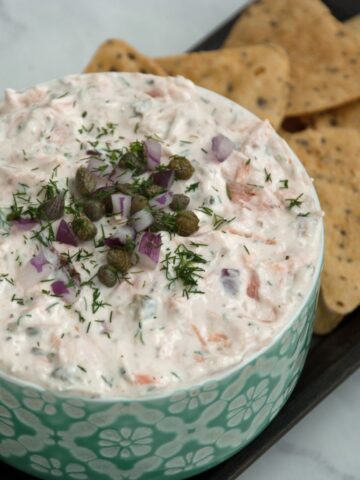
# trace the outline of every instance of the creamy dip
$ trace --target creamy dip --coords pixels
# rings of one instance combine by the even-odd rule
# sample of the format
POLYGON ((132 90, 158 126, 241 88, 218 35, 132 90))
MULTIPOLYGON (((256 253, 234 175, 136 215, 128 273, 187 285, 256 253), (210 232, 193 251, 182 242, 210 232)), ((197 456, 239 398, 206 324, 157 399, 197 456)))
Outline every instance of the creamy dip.
MULTIPOLYGON (((283 140, 278 137, 268 122, 261 121, 241 107, 221 97, 198 88, 183 78, 166 78, 147 75, 118 73, 71 76, 20 92, 8 89, 0 109, 0 189, 1 193, 0 288, 2 310, 0 332, 0 366, 4 372, 57 391, 69 391, 94 396, 137 395, 163 388, 173 388, 202 378, 245 360, 269 344, 291 319, 309 291, 321 252, 322 221, 312 182, 283 140), (161 231, 160 259, 154 268, 131 267, 126 277, 111 288, 102 285, 95 275, 105 259, 107 247, 99 248, 101 238, 107 237, 126 221, 120 214, 104 217, 96 223, 98 233, 95 241, 84 241, 73 247, 53 240, 50 230, 57 231, 59 219, 52 224, 6 221, 11 206, 35 204, 49 185, 69 191, 77 169, 87 165, 94 149, 100 153, 105 165, 111 165, 105 150, 126 148, 130 142, 141 142, 150 137, 161 144, 161 164, 167 164, 171 155, 184 155, 191 163, 195 171, 188 181, 175 181, 171 187, 172 193, 186 193, 190 198, 189 208, 200 220, 199 229, 187 238, 161 231), (196 264, 196 286, 190 289, 174 274, 172 260, 178 247, 196 252, 203 261, 196 264), (57 279, 66 278, 72 268, 79 280, 72 297, 54 294, 49 285, 57 279), (220 135, 234 146, 225 160, 218 162, 212 140, 220 135), (41 280, 34 283, 38 272, 31 260, 45 254, 47 261, 41 268, 41 280), (69 268, 56 263, 62 253, 71 263, 69 268)), ((64 219, 72 222, 71 195, 67 192, 64 219)), ((150 173, 143 173, 137 180, 146 179, 150 173)))

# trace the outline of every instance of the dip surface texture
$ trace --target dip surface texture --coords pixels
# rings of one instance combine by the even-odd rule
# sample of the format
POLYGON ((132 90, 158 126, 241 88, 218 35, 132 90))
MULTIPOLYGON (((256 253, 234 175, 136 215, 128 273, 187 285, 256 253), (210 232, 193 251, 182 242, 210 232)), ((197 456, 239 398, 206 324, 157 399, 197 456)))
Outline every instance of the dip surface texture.
MULTIPOLYGON (((174 388, 205 377, 247 359, 270 343, 291 319, 310 289, 321 253, 322 222, 312 182, 283 140, 279 138, 267 122, 262 122, 240 106, 196 87, 184 78, 166 78, 137 74, 96 74, 71 76, 20 92, 7 90, 0 108, 0 187, 1 195, 0 280, 1 309, 0 332, 0 367, 4 372, 51 389, 101 397, 142 395, 163 388, 174 388), (187 237, 161 231, 160 259, 153 270, 134 265, 123 279, 110 288, 103 285, 96 276, 100 266, 104 264, 108 247, 101 242, 127 221, 121 214, 106 216, 96 222, 97 234, 95 240, 84 241, 73 247, 55 240, 60 221, 38 223, 7 221, 11 206, 40 203, 49 185, 66 193, 64 219, 71 224, 73 217, 73 180, 79 167, 87 167, 95 149, 106 167, 113 168, 110 151, 123 149, 136 140, 142 142, 150 137, 161 144, 161 163, 167 165, 172 154, 186 156, 195 170, 190 180, 176 180, 169 190, 175 194, 184 193, 191 199, 188 208, 200 219, 199 230, 187 237), (201 261, 193 265, 194 287, 184 285, 184 272, 174 271, 179 253, 187 249, 197 254, 201 261), (223 162, 216 161, 212 139, 221 134, 235 146, 223 162), (66 293, 49 288, 53 281, 70 278, 76 272, 76 279, 66 293), (45 265, 33 265, 41 255, 46 257, 45 265), (32 281, 41 268, 41 281, 32 281)), ((131 182, 141 182, 150 176, 148 172, 130 178, 131 182)))

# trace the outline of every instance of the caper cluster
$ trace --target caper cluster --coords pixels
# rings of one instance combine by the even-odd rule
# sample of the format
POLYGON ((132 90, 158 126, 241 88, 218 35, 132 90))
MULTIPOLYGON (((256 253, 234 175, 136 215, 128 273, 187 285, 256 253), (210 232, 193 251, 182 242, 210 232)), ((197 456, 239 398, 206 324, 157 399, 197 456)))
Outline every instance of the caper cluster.
POLYGON ((132 258, 133 258, 132 252, 124 248, 113 248, 108 251, 106 256, 107 264, 102 265, 99 269, 97 274, 99 281, 108 287, 113 287, 116 283, 117 280, 126 274, 133 264, 132 258))
MULTIPOLYGON (((95 238, 97 231, 95 223, 106 215, 112 215, 113 211, 111 195, 118 192, 132 196, 130 214, 133 215, 143 209, 149 208, 149 200, 167 190, 163 187, 155 184, 151 176, 148 180, 137 179, 133 183, 121 184, 117 183, 108 187, 97 188, 97 180, 96 175, 84 167, 79 167, 75 176, 75 188, 81 199, 78 203, 81 212, 76 215, 72 222, 72 228, 75 234, 80 240, 85 241, 95 238)), ((185 194, 174 194, 169 207, 173 213, 161 211, 153 211, 155 221, 149 230, 156 231, 166 231, 184 236, 190 236, 198 230, 199 220, 194 212, 186 210, 191 199, 185 194)), ((126 274, 133 264, 134 260, 134 241, 129 249, 127 245, 120 248, 112 248, 108 250, 106 257, 106 264, 100 266, 97 275, 100 282, 109 288, 115 286, 117 281, 126 274)), ((146 162, 142 148, 133 150, 127 149, 118 162, 118 167, 131 170, 135 176, 145 173, 147 169, 146 162)), ((170 158, 169 163, 166 168, 174 170, 176 180, 187 180, 193 175, 194 169, 190 162, 183 156, 175 155, 170 158)))

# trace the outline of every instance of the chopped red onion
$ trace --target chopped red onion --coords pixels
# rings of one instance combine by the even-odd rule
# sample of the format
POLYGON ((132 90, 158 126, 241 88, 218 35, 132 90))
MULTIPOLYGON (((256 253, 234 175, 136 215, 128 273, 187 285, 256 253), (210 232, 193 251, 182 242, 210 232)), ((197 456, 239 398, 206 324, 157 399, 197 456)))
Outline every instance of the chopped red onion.
POLYGON ((138 232, 142 231, 149 227, 154 221, 154 218, 150 212, 146 209, 142 209, 134 214, 129 220, 130 225, 138 232))
POLYGON ((75 246, 79 245, 76 237, 70 225, 63 219, 62 219, 59 224, 56 235, 56 241, 60 242, 61 243, 69 245, 75 246))
POLYGON ((88 170, 96 175, 101 176, 106 176, 110 175, 113 169, 111 165, 109 165, 104 161, 99 158, 93 158, 88 162, 87 167, 88 170))
POLYGON ((70 277, 62 270, 57 270, 56 275, 54 282, 51 283, 51 287, 53 294, 57 296, 62 298, 62 300, 68 304, 73 304, 77 299, 76 292, 76 288, 72 286, 69 286, 70 277))
POLYGON ((124 169, 117 167, 115 167, 112 172, 110 176, 111 181, 115 182, 119 184, 123 184, 130 183, 132 180, 132 172, 129 170, 124 169))
POLYGON ((124 245, 130 240, 135 240, 136 234, 135 229, 127 225, 126 225, 119 227, 112 235, 104 240, 105 245, 111 247, 119 247, 124 245))
POLYGON ((144 232, 141 236, 135 250, 137 257, 138 262, 137 265, 142 268, 151 269, 155 269, 158 263, 160 255, 161 243, 161 233, 144 232))
POLYGON ((49 262, 48 261, 45 256, 43 252, 42 251, 38 253, 38 254, 31 258, 30 263, 37 271, 39 273, 41 273, 45 264, 49 262))
POLYGON ((239 290, 240 271, 238 269, 228 268, 223 268, 221 271, 221 282, 226 292, 232 295, 237 295, 239 290))
POLYGON ((51 282, 51 287, 54 294, 55 295, 61 297, 65 295, 70 293, 69 289, 68 288, 63 280, 57 280, 52 283, 51 282))
POLYGON ((155 209, 162 209, 168 206, 171 202, 173 197, 173 193, 171 192, 166 192, 164 193, 156 196, 152 198, 149 202, 150 207, 154 208, 155 209))
POLYGON ((111 195, 112 204, 113 208, 113 213, 115 214, 119 214, 123 217, 128 217, 129 213, 130 213, 131 203, 131 196, 120 193, 116 193, 116 194, 111 195))
POLYGON ((153 170, 160 164, 161 152, 161 144, 158 142, 152 139, 148 139, 144 141, 144 149, 147 161, 147 165, 149 170, 153 170))
POLYGON ((175 177, 175 173, 174 170, 169 169, 164 170, 166 169, 152 173, 151 177, 154 183, 155 184, 160 186, 166 189, 169 189, 172 185, 174 181, 175 177))
POLYGON ((21 230, 27 231, 25 230, 31 230, 34 226, 38 224, 37 220, 24 218, 20 218, 11 221, 11 224, 17 227, 21 230))
POLYGON ((227 137, 221 134, 219 134, 212 138, 212 152, 218 162, 222 162, 227 159, 234 149, 235 147, 234 143, 227 137))
POLYGON ((47 260, 43 263, 43 260, 39 258, 34 261, 35 257, 34 256, 31 260, 20 269, 18 276, 19 281, 25 290, 27 290, 44 280, 54 273, 54 266, 48 263, 47 260))

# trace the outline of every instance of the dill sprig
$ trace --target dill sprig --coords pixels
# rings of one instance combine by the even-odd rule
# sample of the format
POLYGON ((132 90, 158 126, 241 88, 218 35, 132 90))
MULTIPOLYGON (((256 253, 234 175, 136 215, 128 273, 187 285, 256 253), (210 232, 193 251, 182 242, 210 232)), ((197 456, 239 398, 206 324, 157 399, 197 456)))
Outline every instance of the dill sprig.
POLYGON ((266 170, 268 169, 264 168, 265 180, 266 183, 269 182, 271 183, 272 181, 271 173, 266 170))
POLYGON ((182 283, 183 289, 182 294, 188 299, 190 294, 203 294, 204 292, 198 289, 198 281, 202 278, 202 274, 205 270, 200 266, 205 264, 208 262, 202 256, 191 250, 185 244, 180 244, 175 250, 174 252, 168 252, 162 262, 161 270, 166 272, 165 273, 168 283, 169 289, 175 282, 179 281, 182 283))
POLYGON ((227 219, 219 215, 214 213, 213 216, 213 226, 215 230, 219 229, 221 227, 225 224, 228 224, 235 220, 236 217, 230 218, 232 219, 227 219))
POLYGON ((230 218, 232 219, 227 219, 220 215, 215 213, 211 208, 203 204, 203 205, 198 208, 197 211, 199 211, 207 215, 212 217, 212 224, 215 230, 219 229, 219 228, 225 224, 227 224, 235 220, 236 217, 230 218))
POLYGON ((198 189, 200 182, 196 182, 191 184, 185 189, 185 193, 196 191, 198 189))
POLYGON ((282 189, 288 189, 288 184, 289 180, 288 179, 285 179, 278 181, 283 185, 279 188, 282 189))
POLYGON ((295 207, 300 207, 303 202, 304 201, 300 200, 303 196, 303 193, 301 193, 295 198, 288 198, 284 200, 288 202, 289 202, 287 208, 290 210, 295 207))

